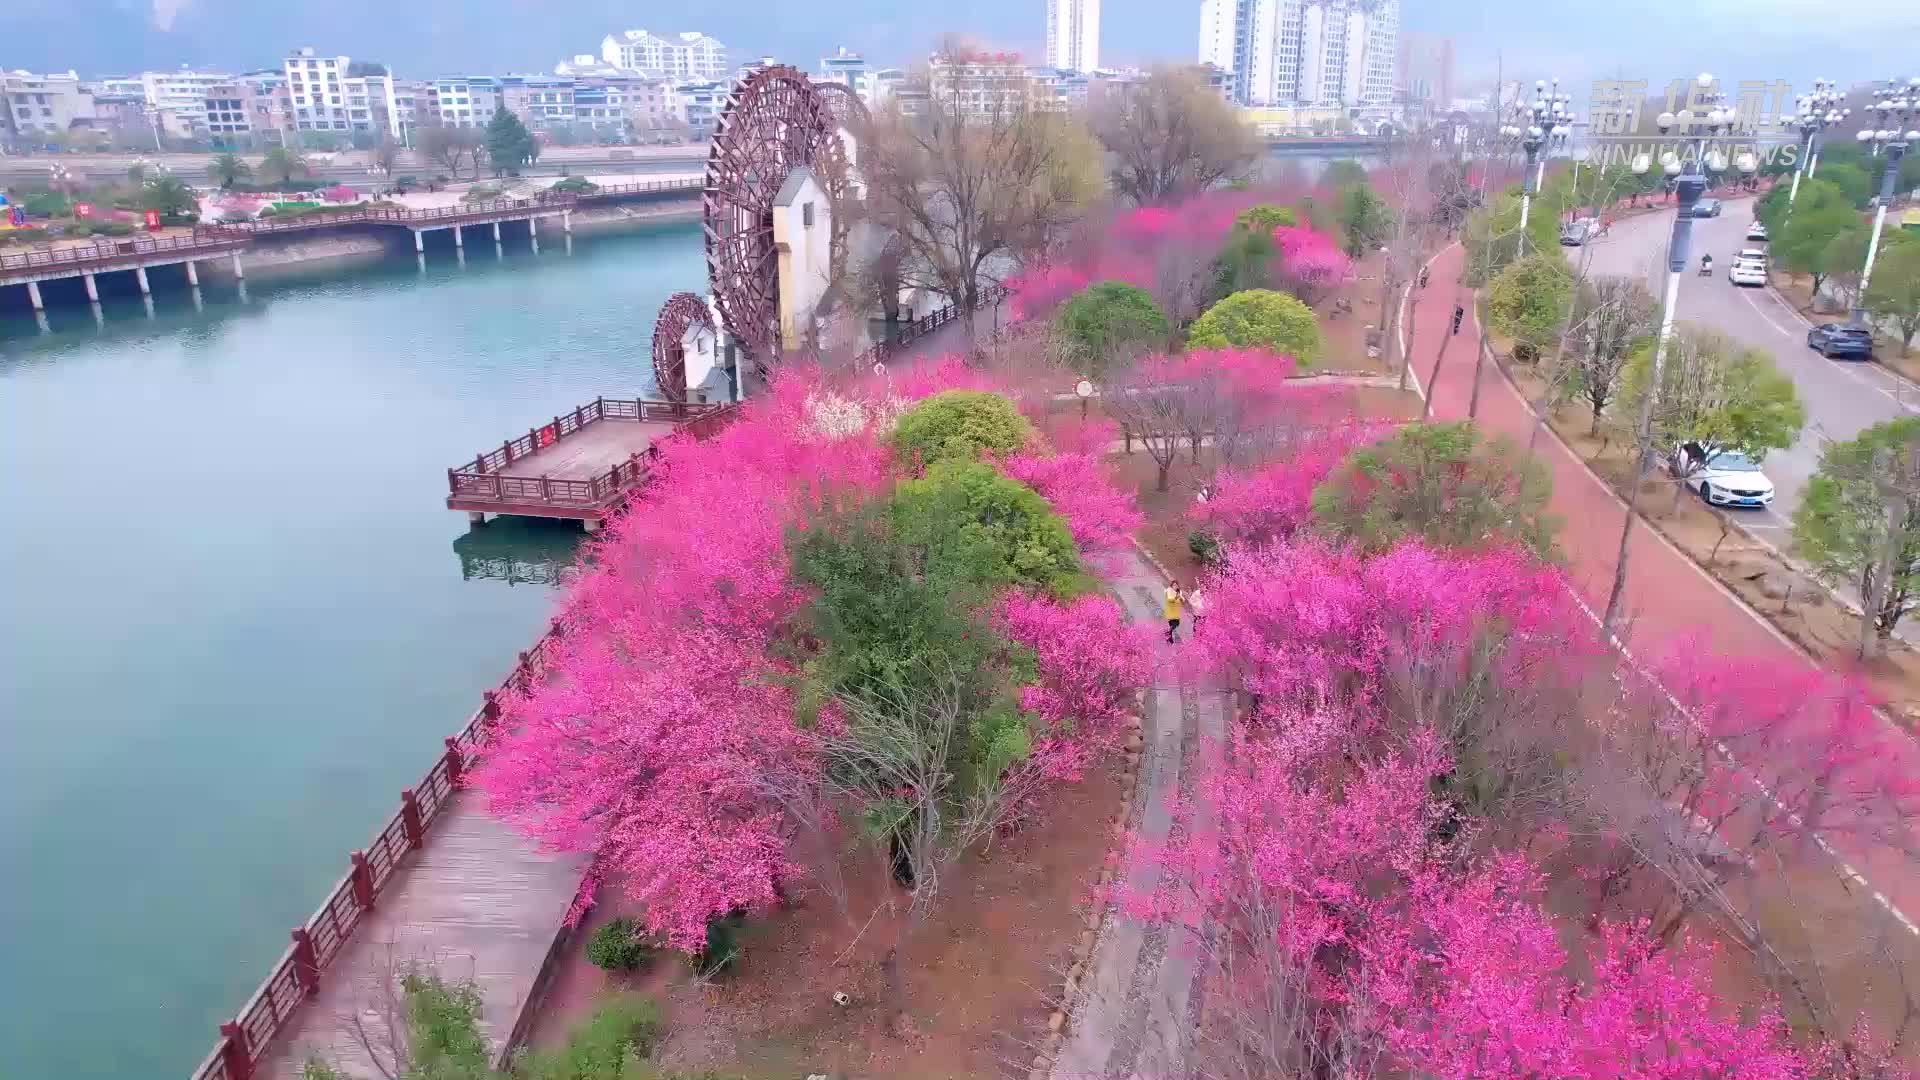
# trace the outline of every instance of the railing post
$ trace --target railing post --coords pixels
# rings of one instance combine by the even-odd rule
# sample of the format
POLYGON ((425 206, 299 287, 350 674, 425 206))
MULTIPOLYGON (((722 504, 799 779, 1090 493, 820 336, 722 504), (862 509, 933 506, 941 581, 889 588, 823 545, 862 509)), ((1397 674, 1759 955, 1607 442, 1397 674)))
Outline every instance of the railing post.
POLYGON ((511 440, 504 440, 502 446, 504 463, 511 463, 514 459, 511 442, 511 440))
POLYGON ((446 769, 450 788, 459 788, 464 780, 464 755, 460 749, 458 739, 453 736, 444 737, 446 769))
POLYGON ((245 1030, 237 1020, 221 1023, 219 1031, 226 1040, 223 1055, 223 1062, 229 1080, 251 1080, 254 1074, 254 1063, 245 1030))
POLYGON ((456 478, 456 470, 449 466, 447 473, 450 494, 458 494, 458 486, 456 478))
POLYGON ((350 854, 352 888, 356 901, 363 911, 372 911, 374 907, 374 886, 372 870, 363 851, 355 851, 350 854))
POLYGON ((483 724, 490 724, 498 720, 500 713, 500 709, 497 697, 497 692, 493 690, 483 691, 483 703, 482 710, 483 724))
POLYGON ((303 926, 292 929, 290 936, 293 942, 293 960, 296 977, 304 993, 310 997, 319 991, 319 968, 316 950, 309 933, 303 926))
POLYGON ((581 409, 577 407, 574 411, 575 430, 577 431, 584 426, 583 414, 581 409))
POLYGON ((550 483, 548 476, 543 473, 541 480, 542 502, 551 502, 550 483))
POLYGON ((424 826, 417 798, 411 789, 403 789, 401 794, 403 830, 407 838, 410 849, 419 850, 424 844, 424 826))

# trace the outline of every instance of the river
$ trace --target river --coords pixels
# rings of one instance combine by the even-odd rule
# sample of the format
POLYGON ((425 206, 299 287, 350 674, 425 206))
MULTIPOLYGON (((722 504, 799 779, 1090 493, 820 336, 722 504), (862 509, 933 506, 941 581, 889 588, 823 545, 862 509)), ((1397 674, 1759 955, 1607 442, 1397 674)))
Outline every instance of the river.
POLYGON ((476 244, 463 268, 449 251, 431 251, 423 273, 408 255, 369 268, 287 280, 208 285, 197 311, 183 287, 159 293, 151 319, 137 296, 109 296, 100 328, 85 304, 51 309, 47 334, 10 294, 0 321, 0 736, 0 1075, 28 1080, 165 1080, 185 1077, 335 879, 451 733, 535 635, 555 600, 549 582, 579 536, 573 524, 500 522, 469 538, 465 516, 444 510, 445 468, 512 433, 600 394, 638 395, 649 386, 651 320, 666 296, 704 280, 697 225, 547 244, 540 254, 476 244))

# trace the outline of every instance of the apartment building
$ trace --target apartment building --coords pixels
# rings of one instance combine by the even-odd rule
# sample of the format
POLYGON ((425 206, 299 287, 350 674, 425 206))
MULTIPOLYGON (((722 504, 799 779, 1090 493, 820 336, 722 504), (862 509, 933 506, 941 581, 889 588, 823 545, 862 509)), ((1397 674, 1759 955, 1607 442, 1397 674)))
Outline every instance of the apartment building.
POLYGON ((303 48, 284 59, 283 67, 296 130, 387 135, 396 139, 402 135, 401 114, 392 75, 375 64, 357 71, 348 55, 318 56, 312 48, 303 48))
POLYGON ((1294 105, 1385 107, 1394 101, 1399 60, 1399 0, 1201 0, 1198 60, 1232 74, 1236 101, 1253 106, 1294 105))
POLYGON ((156 111, 161 129, 180 138, 189 138, 206 129, 206 102, 213 88, 232 84, 232 74, 216 72, 198 72, 183 68, 177 71, 143 72, 139 77, 145 102, 148 108, 156 111))
POLYGON ((1046 63, 1050 68, 1076 72, 1089 72, 1099 67, 1100 0, 1044 0, 1046 8, 1046 63))
POLYGON ((664 37, 639 28, 607 35, 601 44, 601 57, 605 64, 655 77, 687 82, 719 81, 726 78, 728 71, 725 45, 701 32, 686 32, 664 37))
POLYGON ((977 53, 964 56, 937 55, 930 58, 928 93, 931 101, 946 109, 956 106, 962 115, 980 115, 1023 108, 1034 101, 1035 80, 1016 53, 977 53))
POLYGON ((73 71, 40 75, 21 70, 0 72, 0 105, 5 111, 5 130, 17 138, 29 140, 36 136, 95 126, 97 118, 93 93, 84 88, 73 71))
POLYGON ((500 103, 501 88, 498 80, 490 76, 445 77, 429 84, 427 102, 429 110, 440 124, 451 127, 486 127, 500 103))
POLYGON ((731 88, 729 83, 722 81, 676 83, 672 88, 672 105, 676 118, 686 125, 694 138, 699 139, 710 136, 724 107, 731 88))

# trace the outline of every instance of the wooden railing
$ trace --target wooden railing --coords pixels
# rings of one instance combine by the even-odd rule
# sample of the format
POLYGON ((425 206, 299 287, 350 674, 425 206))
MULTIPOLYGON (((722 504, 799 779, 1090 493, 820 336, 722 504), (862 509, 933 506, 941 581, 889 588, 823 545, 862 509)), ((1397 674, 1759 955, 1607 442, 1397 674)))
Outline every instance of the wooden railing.
POLYGON ((483 703, 456 734, 444 738, 444 750, 417 783, 401 792, 399 808, 364 849, 351 852, 347 870, 312 916, 291 932, 291 942, 233 1020, 220 1025, 220 1039, 192 1075, 192 1080, 250 1080, 276 1035, 284 1029, 298 1008, 317 991, 326 968, 343 952, 357 926, 373 911, 376 899, 393 878, 405 856, 425 845, 427 832, 463 782, 465 769, 499 717, 501 697, 528 688, 540 675, 563 629, 556 619, 530 650, 520 653, 513 669, 496 689, 485 693, 483 703))
MULTIPOLYGON (((908 324, 897 337, 877 344, 855 355, 851 362, 856 369, 867 367, 876 362, 884 362, 921 338, 964 316, 965 306, 951 303, 908 324)), ((991 308, 1007 297, 1008 289, 1002 284, 994 283, 981 290, 979 298, 981 308, 991 308)))
POLYGON ((229 250, 237 246, 237 238, 217 231, 212 227, 199 227, 190 235, 97 240, 93 243, 54 249, 40 249, 0 255, 0 271, 40 269, 103 263, 154 254, 213 252, 229 250))
POLYGON ((577 433, 590 425, 611 419, 676 423, 700 418, 720 409, 718 405, 703 403, 680 404, 639 399, 609 399, 602 397, 559 416, 460 466, 448 469, 450 496, 500 502, 555 506, 597 507, 615 502, 622 492, 646 479, 646 465, 636 456, 589 480, 567 480, 509 473, 511 465, 577 433))

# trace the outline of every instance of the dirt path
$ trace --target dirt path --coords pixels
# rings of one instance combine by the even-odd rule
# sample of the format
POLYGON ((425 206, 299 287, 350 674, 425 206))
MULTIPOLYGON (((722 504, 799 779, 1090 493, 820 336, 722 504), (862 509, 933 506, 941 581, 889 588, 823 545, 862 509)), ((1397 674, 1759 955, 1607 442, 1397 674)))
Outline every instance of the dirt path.
MULTIPOLYGON (((1188 1041, 1196 960, 1190 943, 1164 923, 1147 923, 1129 917, 1109 905, 1079 999, 1071 1005, 1071 1027, 1052 1069, 1055 1080, 1116 1080, 1174 1075, 1188 1041)), ((1190 788, 1195 771, 1222 745, 1225 728, 1224 693, 1184 682, 1176 656, 1183 645, 1157 646, 1155 679, 1147 694, 1143 716, 1144 743, 1140 776, 1129 817, 1130 830, 1151 845, 1159 844, 1185 825, 1174 818, 1174 806, 1190 788)), ((1128 552, 1111 581, 1132 620, 1162 627, 1160 603, 1166 580, 1139 554, 1128 552)), ((1148 859, 1130 857, 1124 871, 1124 893, 1141 896, 1154 890, 1161 871, 1148 859)))

